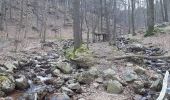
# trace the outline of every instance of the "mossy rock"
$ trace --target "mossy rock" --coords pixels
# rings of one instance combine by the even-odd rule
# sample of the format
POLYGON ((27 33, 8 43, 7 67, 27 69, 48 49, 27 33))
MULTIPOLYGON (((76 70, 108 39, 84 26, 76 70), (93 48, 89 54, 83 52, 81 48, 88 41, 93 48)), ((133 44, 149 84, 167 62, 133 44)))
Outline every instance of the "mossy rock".
POLYGON ((147 31, 145 35, 143 36, 146 37, 153 36, 159 34, 160 33, 164 33, 164 31, 162 29, 158 28, 154 28, 153 32, 147 31))
POLYGON ((80 67, 83 68, 88 68, 92 66, 94 66, 95 62, 95 59, 94 59, 92 51, 88 50, 83 44, 80 48, 75 51, 73 50, 75 49, 71 48, 67 49, 65 54, 67 55, 65 56, 80 67))
POLYGON ((1 90, 6 93, 12 92, 15 88, 15 82, 13 76, 5 74, 0 73, 0 90, 1 90))

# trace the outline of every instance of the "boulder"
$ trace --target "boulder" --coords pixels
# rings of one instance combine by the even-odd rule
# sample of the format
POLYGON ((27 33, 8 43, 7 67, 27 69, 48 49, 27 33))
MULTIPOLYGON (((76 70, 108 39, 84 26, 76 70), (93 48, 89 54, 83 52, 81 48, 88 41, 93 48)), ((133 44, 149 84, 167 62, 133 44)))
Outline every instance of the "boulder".
POLYGON ((55 93, 47 97, 47 100, 71 100, 69 96, 63 93, 64 94, 59 93, 55 93))
POLYGON ((92 74, 87 71, 80 73, 77 77, 77 79, 80 83, 89 84, 92 82, 93 82, 93 81, 95 78, 92 74))
POLYGON ((8 72, 13 72, 13 70, 17 68, 12 62, 5 62, 4 65, 7 69, 8 72))
POLYGON ((95 77, 96 78, 102 73, 99 71, 100 70, 95 67, 93 67, 89 69, 89 73, 95 77))
POLYGON ((37 100, 35 99, 39 98, 37 94, 38 93, 24 93, 24 94, 18 97, 17 100, 37 100))
POLYGON ((76 58, 71 60, 75 63, 76 63, 79 68, 83 68, 87 69, 95 65, 96 62, 94 58, 90 56, 86 56, 80 55, 76 58))
POLYGON ((158 79, 154 81, 153 81, 151 86, 149 87, 154 91, 160 91, 162 87, 162 79, 158 79))
POLYGON ((134 44, 131 44, 126 48, 128 52, 135 52, 133 53, 144 51, 145 47, 141 44, 137 43, 132 43, 134 44))
POLYGON ((59 69, 55 69, 52 73, 53 76, 57 76, 58 77, 61 73, 59 69))
POLYGON ((136 94, 144 95, 146 91, 144 87, 144 83, 141 81, 134 81, 133 86, 134 90, 136 94))
POLYGON ((70 96, 72 96, 74 93, 72 90, 66 87, 61 87, 61 91, 66 94, 70 96))
POLYGON ((14 77, 11 75, 3 73, 0 73, 0 90, 4 92, 4 93, 8 93, 13 91, 15 88, 15 84, 14 77))
POLYGON ((78 83, 71 83, 73 84, 68 84, 68 88, 72 89, 73 90, 80 90, 81 88, 80 84, 78 83))
POLYGON ((104 79, 100 77, 95 80, 95 81, 100 84, 102 84, 104 80, 102 80, 104 79))
POLYGON ((65 81, 63 79, 59 78, 51 78, 53 79, 49 79, 44 82, 46 85, 54 85, 56 87, 54 88, 59 88, 63 85, 65 81))
POLYGON ((19 78, 15 79, 16 87, 17 89, 22 90, 29 88, 30 85, 29 84, 28 80, 24 75, 20 75, 19 78))
POLYGON ((104 70, 103 75, 103 76, 106 80, 113 79, 117 79, 115 78, 115 74, 116 74, 114 70, 109 68, 109 69, 104 70))
POLYGON ((115 94, 119 94, 123 92, 123 88, 122 84, 118 81, 114 80, 110 80, 109 82, 108 80, 107 87, 107 92, 110 93, 115 94))
POLYGON ((133 67, 134 66, 133 63, 128 62, 126 65, 126 67, 133 67))
POLYGON ((65 62, 59 62, 57 66, 57 68, 61 70, 64 74, 71 74, 73 70, 73 69, 70 64, 69 64, 65 62))
MULTIPOLYGON (((6 96, 4 95, 6 94, 2 91, 0 91, 0 97, 6 96)), ((0 98, 0 100, 1 100, 1 99, 0 98)))
POLYGON ((132 70, 126 70, 126 72, 124 72, 123 77, 123 79, 127 82, 131 82, 135 81, 138 77, 136 73, 137 72, 135 72, 132 70))
POLYGON ((145 74, 146 71, 147 70, 141 67, 137 66, 136 67, 134 71, 139 75, 145 74))
POLYGON ((95 88, 98 88, 100 84, 96 82, 94 82, 93 85, 95 88))
POLYGON ((74 61, 75 65, 76 63, 79 68, 83 68, 87 69, 95 65, 96 63, 96 61, 94 57, 93 58, 93 54, 92 51, 88 50, 85 46, 82 46, 79 48, 74 52, 74 50, 72 47, 69 51, 69 48, 66 53, 67 58, 69 58, 73 63, 74 61))

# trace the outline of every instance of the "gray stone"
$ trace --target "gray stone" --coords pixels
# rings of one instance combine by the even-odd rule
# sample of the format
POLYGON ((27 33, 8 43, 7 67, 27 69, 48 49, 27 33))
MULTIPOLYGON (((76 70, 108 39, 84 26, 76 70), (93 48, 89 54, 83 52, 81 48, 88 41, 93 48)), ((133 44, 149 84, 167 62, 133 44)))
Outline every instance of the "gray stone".
POLYGON ((106 80, 113 79, 117 79, 115 78, 115 74, 116 74, 114 70, 109 68, 110 69, 104 70, 103 75, 104 73, 104 77, 106 80))
POLYGON ((101 74, 99 70, 100 69, 95 68, 97 67, 93 67, 89 69, 89 73, 95 77, 97 77, 101 74))
POLYGON ((73 90, 77 90, 81 89, 81 87, 79 83, 71 83, 73 84, 69 84, 68 87, 69 88, 73 90))
POLYGON ((14 69, 16 69, 16 67, 13 63, 12 65, 12 62, 5 62, 4 65, 7 69, 8 72, 13 72, 14 69))
MULTIPOLYGON (((2 91, 0 91, 0 97, 6 96, 4 95, 6 94, 2 91)), ((0 100, 1 100, 1 99, 0 98, 0 100)))
POLYGON ((146 71, 147 70, 141 67, 137 66, 136 67, 134 71, 138 74, 140 75, 145 74, 146 71))
POLYGON ((15 89, 15 82, 13 76, 7 74, 1 73, 0 74, 0 90, 6 93, 11 92, 15 89))
POLYGON ((73 70, 73 69, 70 65, 70 64, 64 62, 60 62, 57 66, 64 74, 71 74, 73 70))
POLYGON ((92 74, 87 71, 80 73, 77 77, 77 79, 80 83, 89 84, 92 82, 93 82, 94 78, 95 78, 92 74))
POLYGON ((142 95, 146 92, 144 88, 144 83, 141 81, 134 81, 133 86, 135 93, 138 94, 142 95))
POLYGON ((129 62, 126 64, 126 67, 133 67, 133 64, 129 62))
POLYGON ((77 99, 80 100, 87 100, 83 98, 79 98, 81 99, 77 99))
POLYGON ((123 92, 123 88, 122 84, 118 81, 114 80, 110 80, 107 84, 107 92, 110 93, 115 94, 119 94, 123 92))
POLYGON ((79 68, 83 68, 87 69, 95 65, 96 64, 96 60, 93 58, 91 54, 85 53, 79 53, 77 54, 76 52, 76 58, 75 58, 71 60, 77 64, 79 68))
POLYGON ((52 72, 53 76, 57 76, 58 77, 61 73, 59 69, 56 69, 52 72))
POLYGON ((26 89, 29 88, 30 85, 29 84, 28 80, 24 75, 20 75, 20 78, 15 79, 16 84, 16 88, 20 90, 26 89))
POLYGON ((94 84, 93 82, 93 86, 96 88, 98 88, 100 84, 95 82, 94 84))
POLYGON ((62 87, 61 90, 62 92, 70 96, 72 96, 74 93, 72 90, 66 87, 62 87))
POLYGON ((150 88, 155 91, 160 91, 162 86, 162 79, 158 79, 154 81, 153 80, 151 87, 150 88))
POLYGON ((102 79, 104 78, 99 77, 101 78, 97 78, 95 81, 98 83, 102 84, 104 80, 102 79))
POLYGON ((123 74, 124 76, 123 77, 126 82, 131 82, 135 81, 138 77, 136 73, 133 71, 128 71, 128 70, 123 74))
POLYGON ((48 95, 48 100, 71 100, 69 96, 65 94, 53 93, 55 94, 53 94, 49 96, 48 95))

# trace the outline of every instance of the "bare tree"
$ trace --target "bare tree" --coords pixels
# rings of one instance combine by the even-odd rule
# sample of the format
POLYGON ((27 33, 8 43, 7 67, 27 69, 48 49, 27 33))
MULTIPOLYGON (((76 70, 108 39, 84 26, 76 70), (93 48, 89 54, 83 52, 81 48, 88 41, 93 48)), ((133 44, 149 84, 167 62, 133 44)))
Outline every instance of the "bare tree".
POLYGON ((153 34, 154 30, 154 0, 146 0, 147 2, 147 25, 148 27, 146 32, 146 36, 153 35, 154 33, 153 34))
POLYGON ((134 15, 135 11, 135 0, 131 0, 132 15, 131 17, 132 25, 132 34, 135 35, 136 35, 135 30, 135 13, 134 15))
POLYGON ((82 43, 81 39, 82 37, 81 33, 80 35, 81 30, 80 25, 80 0, 74 0, 73 3, 73 11, 74 9, 73 14, 73 25, 74 39, 74 50, 78 49, 81 45, 82 43))

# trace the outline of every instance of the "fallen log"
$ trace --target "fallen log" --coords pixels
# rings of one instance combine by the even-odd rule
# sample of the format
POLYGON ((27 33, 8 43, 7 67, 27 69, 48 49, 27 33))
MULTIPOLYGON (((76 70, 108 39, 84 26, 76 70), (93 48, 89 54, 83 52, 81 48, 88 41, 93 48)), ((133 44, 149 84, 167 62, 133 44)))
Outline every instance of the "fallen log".
POLYGON ((152 56, 138 55, 126 55, 124 56, 120 56, 114 57, 114 61, 115 60, 127 59, 134 58, 147 59, 152 59, 150 60, 159 59, 170 59, 170 55, 166 56, 152 56))

